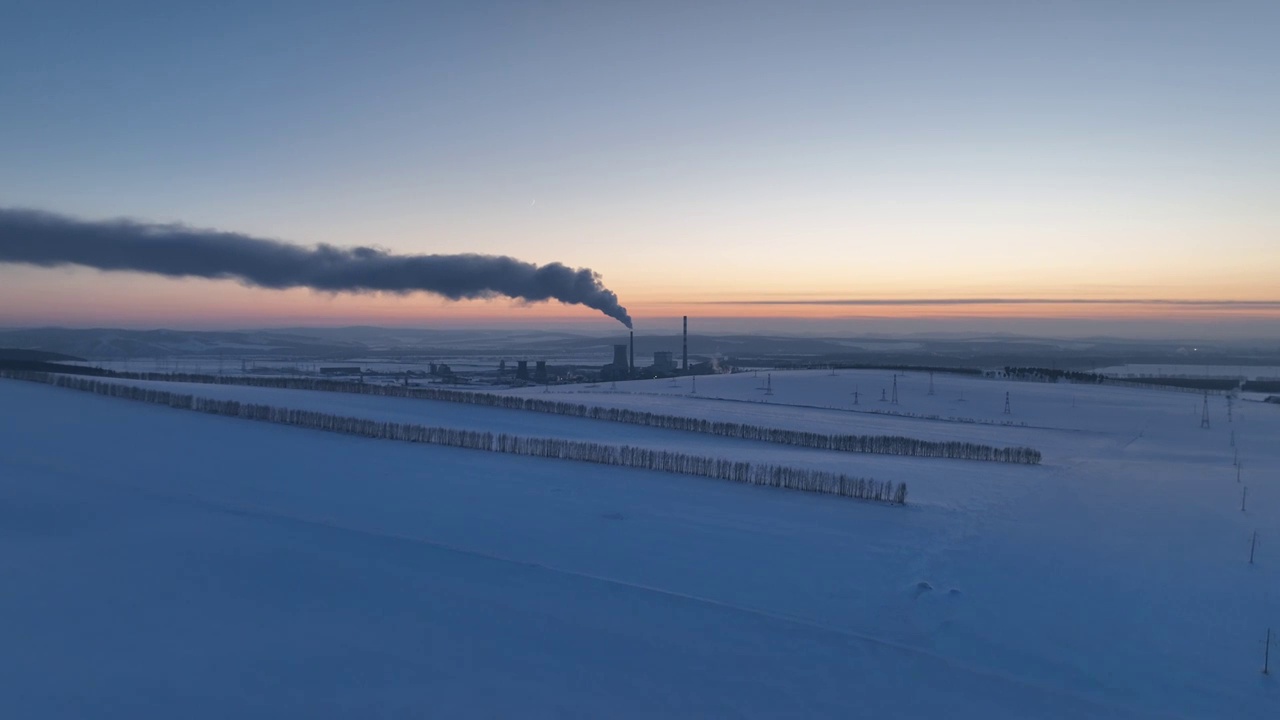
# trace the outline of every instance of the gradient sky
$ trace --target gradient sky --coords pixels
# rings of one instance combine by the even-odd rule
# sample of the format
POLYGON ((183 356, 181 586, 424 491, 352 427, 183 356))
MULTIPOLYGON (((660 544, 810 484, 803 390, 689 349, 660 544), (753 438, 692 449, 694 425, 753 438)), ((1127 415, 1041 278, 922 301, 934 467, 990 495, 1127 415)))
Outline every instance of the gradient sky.
MULTIPOLYGON (((237 231, 300 243, 373 244, 405 253, 477 252, 594 268, 638 320, 690 314, 765 318, 967 318, 1056 319, 1207 324, 1259 332, 1280 329, 1280 307, 1273 305, 854 304, 830 301, 985 298, 1278 301, 1280 293, 1280 2, 577 2, 9 2, 0 3, 0 206, 37 208, 92 219, 128 217, 237 231)), ((584 308, 502 301, 449 303, 430 297, 354 297, 247 289, 233 283, 0 265, 0 325, 228 326, 582 321, 583 328, 613 331, 612 321, 584 308)))

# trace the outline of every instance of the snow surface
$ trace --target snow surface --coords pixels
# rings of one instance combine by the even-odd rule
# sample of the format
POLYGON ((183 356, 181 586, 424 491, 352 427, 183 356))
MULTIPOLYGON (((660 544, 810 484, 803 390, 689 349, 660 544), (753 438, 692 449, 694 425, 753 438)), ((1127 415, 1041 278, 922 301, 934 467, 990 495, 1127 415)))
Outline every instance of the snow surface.
POLYGON ((1268 366, 1197 364, 1126 364, 1099 368, 1092 372, 1118 377, 1161 377, 1184 378, 1233 378, 1256 379, 1280 379, 1280 367, 1268 366))
MULTIPOLYGON (((188 412, 13 381, 0 381, 0 561, 5 571, 0 608, 7 620, 0 692, 12 717, 945 717, 950 718, 1273 717, 1280 692, 1260 670, 1265 628, 1280 625, 1280 547, 1277 541, 1280 407, 1238 402, 1230 425, 1216 397, 1211 430, 1199 429, 1198 397, 1177 392, 966 380, 996 396, 970 417, 997 420, 1006 388, 1017 403, 1015 418, 1056 430, 945 422, 673 396, 663 410, 747 408, 775 421, 820 427, 843 417, 977 434, 996 444, 1047 445, 1043 468, 889 458, 922 474, 945 470, 952 483, 921 481, 927 501, 900 508, 668 474, 363 439, 188 412), (1238 485, 1229 435, 1233 429, 1244 471, 1238 485), (1248 564, 1249 534, 1262 532, 1256 565, 1248 564), (1249 486, 1247 513, 1239 510, 1241 486, 1249 486)), ((774 374, 774 394, 799 401, 843 398, 847 377, 774 374)), ((356 415, 391 412, 389 399, 281 391, 280 405, 336 401, 356 415)), ((515 412, 549 433, 581 432, 553 416, 515 412)), ((900 377, 900 410, 927 412, 918 383, 908 399, 900 377)), ((659 395, 605 392, 592 397, 655 405, 659 395)), ((471 417, 451 405, 456 422, 488 422, 497 416, 471 417)), ((598 422, 600 433, 647 429, 598 422)))
MULTIPOLYGON (((696 382, 690 378, 621 382, 616 384, 555 386, 549 394, 532 388, 507 391, 512 394, 713 419, 824 432, 900 435, 927 440, 952 440, 999 445, 1025 445, 1041 450, 1049 464, 1123 445, 1139 435, 1147 425, 1198 428, 1202 405, 1201 393, 1106 386, 1025 382, 941 373, 933 376, 934 394, 928 395, 929 373, 881 370, 839 370, 836 375, 814 370, 697 376, 695 394, 690 392, 696 382), (900 402, 891 402, 895 374, 900 402), (1011 414, 1003 414, 1007 392, 1011 414)), ((1225 420, 1225 398, 1214 397, 1212 411, 1216 419, 1225 420)))
MULTIPOLYGON (((637 447, 826 471, 893 482, 908 481, 912 502, 967 507, 983 507, 1013 488, 1051 471, 1041 467, 932 458, 917 458, 820 450, 591 419, 459 403, 317 391, 156 381, 114 380, 120 384, 159 389, 223 400, 234 400, 390 422, 411 423, 534 437, 549 437, 637 447)), ((846 424, 840 432, 875 432, 875 428, 846 424)), ((770 422, 769 427, 789 427, 787 423, 770 422)))

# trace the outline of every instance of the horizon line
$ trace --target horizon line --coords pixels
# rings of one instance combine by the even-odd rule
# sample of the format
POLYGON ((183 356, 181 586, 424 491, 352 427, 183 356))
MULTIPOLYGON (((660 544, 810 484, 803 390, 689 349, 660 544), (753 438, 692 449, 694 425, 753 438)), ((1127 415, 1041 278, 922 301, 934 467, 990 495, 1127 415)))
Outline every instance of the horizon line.
POLYGON ((933 306, 1000 305, 1152 305, 1171 306, 1280 308, 1280 300, 1210 300, 1140 299, 1069 298, 1065 299, 1033 298, 940 298, 936 299, 918 298, 821 298, 817 299, 787 300, 717 300, 691 301, 691 305, 773 305, 864 306, 933 306))

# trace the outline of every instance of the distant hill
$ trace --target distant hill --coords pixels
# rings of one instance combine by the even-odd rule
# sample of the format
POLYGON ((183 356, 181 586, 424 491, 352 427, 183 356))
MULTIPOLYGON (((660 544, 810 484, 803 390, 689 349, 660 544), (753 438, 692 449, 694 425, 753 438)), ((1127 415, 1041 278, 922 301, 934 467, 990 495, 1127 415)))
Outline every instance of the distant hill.
POLYGON ((156 330, 75 329, 44 328, 36 329, 0 331, 0 346, 21 347, 92 359, 110 359, 148 357, 242 355, 308 357, 343 357, 365 352, 367 347, 363 344, 265 331, 217 332, 156 330))
POLYGON ((0 361, 48 362, 84 361, 84 358, 74 356, 56 352, 15 348, 0 348, 0 361))
MULTIPOLYGON (((0 347, 24 349, 1 357, 16 362, 55 362, 86 358, 92 361, 143 358, 187 357, 324 362, 348 362, 357 358, 433 358, 482 357, 496 365, 498 358, 597 358, 601 364, 611 357, 614 344, 627 343, 630 338, 622 329, 600 336, 533 329, 454 329, 346 327, 208 331, 44 328, 0 330, 0 347)), ((1127 363, 1280 366, 1280 346, 1250 347, 1196 344, 1193 357, 1181 342, 1117 339, 1066 340, 1012 336, 980 336, 957 338, 859 336, 837 337, 699 333, 688 336, 690 361, 703 362, 715 357, 744 367, 864 366, 934 368, 995 368, 1009 365, 1067 370, 1087 370, 1127 363)), ((678 332, 636 335, 634 352, 643 366, 656 351, 673 352, 679 361, 685 342, 678 332)))

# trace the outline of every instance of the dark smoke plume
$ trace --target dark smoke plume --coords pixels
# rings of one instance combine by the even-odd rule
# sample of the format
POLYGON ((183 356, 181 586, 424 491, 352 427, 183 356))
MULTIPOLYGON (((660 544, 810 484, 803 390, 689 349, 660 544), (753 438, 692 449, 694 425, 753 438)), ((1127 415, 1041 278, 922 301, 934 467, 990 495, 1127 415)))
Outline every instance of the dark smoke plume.
POLYGON ((540 266, 508 257, 471 254, 449 255, 396 255, 371 247, 341 248, 323 244, 310 248, 235 233, 195 229, 180 225, 151 224, 125 220, 90 222, 38 211, 0 208, 0 262, 43 266, 80 265, 110 271, 133 271, 176 277, 233 278, 249 285, 275 289, 306 287, 329 292, 429 292, 454 300, 505 296, 531 302, 554 300, 593 308, 631 328, 632 320, 613 292, 602 286, 599 275, 589 269, 574 269, 557 262, 540 266))

